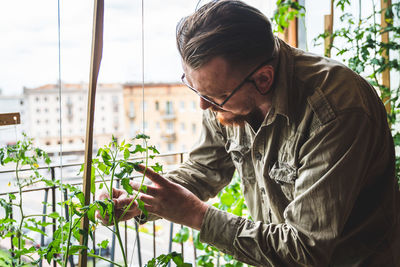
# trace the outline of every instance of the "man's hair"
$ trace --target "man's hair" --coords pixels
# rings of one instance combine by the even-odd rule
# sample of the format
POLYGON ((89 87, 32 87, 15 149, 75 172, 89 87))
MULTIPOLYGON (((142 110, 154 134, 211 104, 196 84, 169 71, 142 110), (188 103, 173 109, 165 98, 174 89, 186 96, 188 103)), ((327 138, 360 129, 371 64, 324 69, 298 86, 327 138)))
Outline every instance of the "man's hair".
POLYGON ((178 23, 176 33, 177 43, 178 49, 184 63, 194 69, 197 69, 203 66, 215 57, 222 57, 228 63, 240 68, 249 65, 257 64, 271 57, 274 49, 274 37, 269 19, 258 10, 240 1, 234 0, 224 0, 220 1, 213 1, 206 4, 190 16, 184 18, 178 23))

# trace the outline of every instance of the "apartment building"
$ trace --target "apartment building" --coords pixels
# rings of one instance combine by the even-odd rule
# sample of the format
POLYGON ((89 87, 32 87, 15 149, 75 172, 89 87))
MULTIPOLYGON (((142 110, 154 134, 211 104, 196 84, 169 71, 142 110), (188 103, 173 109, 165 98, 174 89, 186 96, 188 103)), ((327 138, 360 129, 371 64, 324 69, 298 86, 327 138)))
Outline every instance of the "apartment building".
POLYGON ((150 136, 149 143, 156 146, 161 153, 166 153, 180 151, 188 151, 197 140, 200 134, 202 113, 199 107, 199 97, 191 91, 185 86, 181 84, 167 84, 159 83, 157 84, 145 84, 144 89, 141 84, 124 84, 123 87, 126 132, 124 138, 132 138, 138 133, 144 133, 150 136))
MULTIPOLYGON (((57 84, 49 84, 35 88, 24 88, 24 97, 26 105, 26 114, 27 132, 29 136, 35 138, 35 144, 50 153, 58 153, 60 146, 60 118, 61 120, 62 138, 63 152, 67 154, 83 154, 86 130, 88 88, 88 84, 62 84, 61 89, 61 104, 60 106, 59 87, 57 84)), ((123 90, 122 85, 118 84, 98 84, 96 92, 96 105, 93 137, 94 141, 94 148, 100 147, 110 142, 112 135, 118 138, 122 137, 124 133, 123 90)))

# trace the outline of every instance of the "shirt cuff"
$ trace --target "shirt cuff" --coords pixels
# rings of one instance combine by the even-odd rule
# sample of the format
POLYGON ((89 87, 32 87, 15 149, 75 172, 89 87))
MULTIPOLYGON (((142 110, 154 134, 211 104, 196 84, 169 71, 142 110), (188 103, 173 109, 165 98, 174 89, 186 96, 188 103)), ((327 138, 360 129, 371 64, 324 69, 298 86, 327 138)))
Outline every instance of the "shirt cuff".
POLYGON ((219 210, 211 205, 207 210, 203 219, 200 231, 200 242, 206 243, 216 247, 224 253, 228 254, 233 255, 234 253, 233 243, 240 224, 243 218, 224 211, 219 210))

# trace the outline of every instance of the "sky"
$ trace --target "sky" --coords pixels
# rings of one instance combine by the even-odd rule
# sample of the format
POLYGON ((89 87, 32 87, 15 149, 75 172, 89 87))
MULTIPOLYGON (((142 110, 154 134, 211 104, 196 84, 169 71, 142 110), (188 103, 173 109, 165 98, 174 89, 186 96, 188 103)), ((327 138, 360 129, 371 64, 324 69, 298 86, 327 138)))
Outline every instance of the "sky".
MULTIPOLYGON (((56 0, 15 0, 11 1, 0 1, 0 89, 4 95, 17 95, 22 93, 23 87, 32 88, 51 83, 57 83, 59 76, 59 63, 61 68, 61 81, 68 83, 87 83, 89 79, 93 13, 93 0, 60 0, 60 62, 58 46, 58 5, 56 0)), ((111 83, 142 82, 142 9, 140 0, 105 0, 105 7, 103 56, 99 76, 99 83, 111 83)), ((144 0, 144 82, 178 82, 182 72, 180 61, 175 42, 175 30, 177 22, 184 16, 188 15, 195 10, 198 0, 144 0)), ((305 8, 318 10, 312 18, 306 18, 307 30, 307 36, 314 36, 323 31, 323 13, 329 13, 329 0, 322 1, 308 1, 305 8)), ((258 8, 270 18, 272 14, 275 0, 248 0, 244 1, 258 8)), ((203 0, 201 5, 209 1, 203 0)))

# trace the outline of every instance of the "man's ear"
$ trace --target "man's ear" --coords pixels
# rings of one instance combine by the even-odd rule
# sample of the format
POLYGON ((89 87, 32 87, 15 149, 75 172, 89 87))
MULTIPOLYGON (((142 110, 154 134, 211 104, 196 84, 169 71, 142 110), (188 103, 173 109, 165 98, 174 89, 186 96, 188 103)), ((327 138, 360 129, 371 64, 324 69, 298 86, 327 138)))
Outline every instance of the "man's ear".
POLYGON ((270 90, 274 81, 275 72, 273 67, 270 65, 265 65, 256 72, 252 77, 257 87, 257 88, 262 95, 267 94, 270 90))

